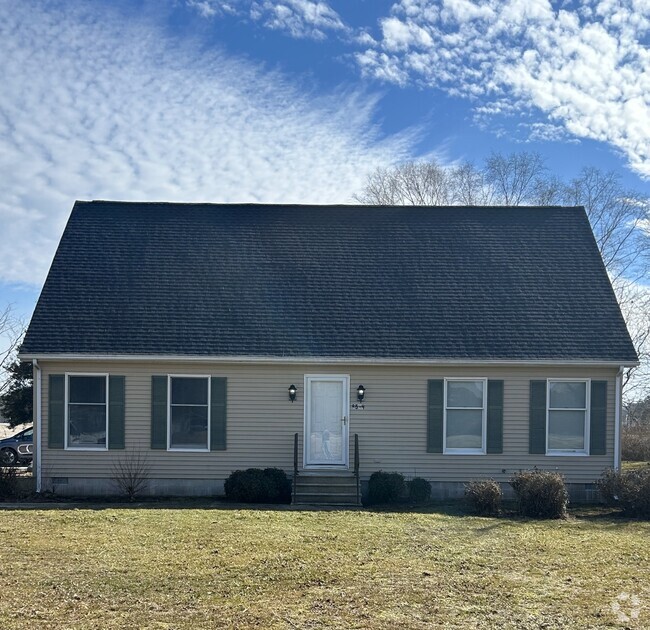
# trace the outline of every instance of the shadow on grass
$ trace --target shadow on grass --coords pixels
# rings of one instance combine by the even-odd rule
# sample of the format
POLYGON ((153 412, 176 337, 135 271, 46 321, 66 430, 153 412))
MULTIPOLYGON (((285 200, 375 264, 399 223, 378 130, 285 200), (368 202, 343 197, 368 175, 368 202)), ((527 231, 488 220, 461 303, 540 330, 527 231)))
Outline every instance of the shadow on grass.
POLYGON ((484 525, 474 530, 480 536, 504 527, 537 522, 567 521, 584 523, 594 527, 611 529, 637 525, 648 521, 643 519, 626 517, 620 510, 597 504, 576 506, 571 508, 567 519, 538 519, 523 517, 518 513, 514 502, 506 502, 498 516, 481 516, 470 512, 461 500, 434 501, 423 504, 398 504, 357 507, 349 506, 232 503, 220 498, 193 498, 187 497, 143 498, 133 501, 126 500, 122 497, 80 498, 51 496, 47 497, 39 496, 11 502, 0 502, 0 511, 69 510, 101 511, 114 509, 127 510, 185 510, 301 512, 340 512, 394 515, 435 515, 467 519, 481 519, 484 525))
POLYGON ((94 497, 85 498, 48 496, 42 497, 37 496, 15 501, 0 502, 0 511, 65 510, 88 510, 99 511, 111 509, 166 510, 200 509, 205 510, 270 510, 287 511, 292 507, 287 504, 253 504, 231 503, 218 498, 204 497, 186 497, 142 498, 130 501, 122 497, 94 497))

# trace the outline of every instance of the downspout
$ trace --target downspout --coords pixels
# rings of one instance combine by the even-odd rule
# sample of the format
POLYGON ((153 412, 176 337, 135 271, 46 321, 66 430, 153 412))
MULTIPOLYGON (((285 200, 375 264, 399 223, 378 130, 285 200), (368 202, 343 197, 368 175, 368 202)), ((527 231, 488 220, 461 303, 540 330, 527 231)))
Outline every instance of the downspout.
POLYGON ((615 398, 615 425, 614 448, 614 469, 619 471, 621 466, 621 443, 622 403, 622 379, 624 371, 624 366, 620 366, 616 377, 615 398))
POLYGON ((42 451, 41 447, 42 439, 42 411, 41 407, 42 395, 42 378, 41 369, 37 360, 33 359, 34 377, 34 405, 36 414, 35 421, 36 427, 35 460, 36 492, 39 493, 42 491, 42 478, 41 455, 42 451))

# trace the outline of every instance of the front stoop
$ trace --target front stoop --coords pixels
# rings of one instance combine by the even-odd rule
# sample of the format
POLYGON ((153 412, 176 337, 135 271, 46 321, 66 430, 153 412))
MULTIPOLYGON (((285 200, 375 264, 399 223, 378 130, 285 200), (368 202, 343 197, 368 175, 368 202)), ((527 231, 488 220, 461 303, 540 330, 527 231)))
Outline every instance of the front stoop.
POLYGON ((353 473, 323 473, 305 472, 299 474, 296 481, 293 505, 327 505, 356 507, 360 505, 357 495, 357 481, 353 473))

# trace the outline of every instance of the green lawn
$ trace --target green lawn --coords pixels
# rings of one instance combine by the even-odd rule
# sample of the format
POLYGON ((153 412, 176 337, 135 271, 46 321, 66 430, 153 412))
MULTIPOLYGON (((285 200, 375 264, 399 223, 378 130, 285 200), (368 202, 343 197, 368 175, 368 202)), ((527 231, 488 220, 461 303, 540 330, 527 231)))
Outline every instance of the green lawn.
MULTIPOLYGON (((267 628, 423 628, 427 627, 512 628, 622 627, 610 605, 622 592, 639 597, 639 617, 629 627, 650 627, 650 523, 627 520, 595 509, 578 511, 567 521, 544 522, 467 517, 449 507, 418 513, 214 509, 193 504, 181 510, 168 507, 0 511, 0 615, 4 628, 112 628, 248 627, 267 628)), ((629 608, 629 600, 620 602, 624 613, 629 608)))

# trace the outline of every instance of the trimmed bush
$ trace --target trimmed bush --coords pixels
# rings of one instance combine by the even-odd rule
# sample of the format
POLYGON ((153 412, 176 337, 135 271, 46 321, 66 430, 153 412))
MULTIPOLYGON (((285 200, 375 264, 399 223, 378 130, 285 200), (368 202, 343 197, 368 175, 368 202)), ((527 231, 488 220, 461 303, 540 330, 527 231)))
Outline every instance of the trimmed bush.
POLYGON ((284 471, 278 468, 265 468, 263 472, 266 477, 272 482, 277 490, 277 503, 291 503, 292 487, 291 482, 284 471))
POLYGON ((622 459, 629 461, 650 461, 650 427, 624 427, 622 433, 622 459))
POLYGON ((20 493, 19 490, 19 484, 16 469, 11 467, 0 467, 0 500, 14 499, 18 497, 20 493))
POLYGON ((465 498, 472 512, 479 515, 498 515, 500 510, 503 493, 500 484, 492 479, 485 479, 483 480, 475 480, 465 485, 465 498))
POLYGON ((567 507, 569 500, 568 491, 562 475, 556 472, 537 470, 529 470, 516 473, 509 482, 517 495, 519 511, 521 515, 534 518, 565 518, 567 514, 567 507))
POLYGON ((381 471, 377 471, 372 474, 369 480, 368 493, 368 503, 374 504, 396 503, 404 496, 405 484, 403 475, 396 473, 388 473, 381 471))
POLYGON ((275 468, 260 469, 255 467, 244 470, 233 471, 225 482, 224 486, 226 498, 234 502, 253 503, 289 503, 291 498, 291 483, 283 470, 275 468))
POLYGON ((424 478, 417 477, 408 482, 408 492, 409 500, 416 503, 423 503, 430 500, 432 491, 431 484, 424 478))
POLYGON ((642 469, 620 472, 610 469, 604 472, 597 484, 602 498, 609 506, 620 508, 626 515, 644 518, 650 518, 650 466, 642 469))

